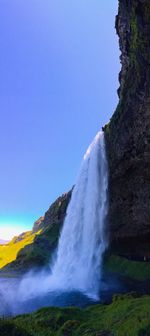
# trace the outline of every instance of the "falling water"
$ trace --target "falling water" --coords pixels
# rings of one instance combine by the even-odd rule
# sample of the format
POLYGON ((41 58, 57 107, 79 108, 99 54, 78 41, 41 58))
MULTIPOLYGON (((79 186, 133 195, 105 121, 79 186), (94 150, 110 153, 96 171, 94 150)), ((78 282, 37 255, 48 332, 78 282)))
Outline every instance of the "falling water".
POLYGON ((102 260, 103 254, 107 246, 106 229, 105 225, 107 212, 107 193, 108 175, 104 136, 103 132, 99 132, 90 146, 84 156, 81 167, 75 187, 74 187, 71 200, 67 210, 67 213, 59 241, 56 261, 52 269, 51 280, 57 286, 58 282, 61 288, 65 290, 78 290, 85 293, 90 296, 95 297, 99 297, 99 289, 101 273, 102 260))

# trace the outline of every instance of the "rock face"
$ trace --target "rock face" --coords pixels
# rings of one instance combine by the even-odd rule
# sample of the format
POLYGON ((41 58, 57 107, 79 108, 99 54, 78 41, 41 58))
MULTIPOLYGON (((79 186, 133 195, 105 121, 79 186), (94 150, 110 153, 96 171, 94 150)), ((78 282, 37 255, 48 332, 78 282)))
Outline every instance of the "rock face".
POLYGON ((42 216, 37 220, 35 221, 33 227, 32 231, 35 233, 39 231, 39 230, 43 228, 44 222, 44 216, 42 216))
POLYGON ((134 255, 150 255, 150 0, 119 0, 119 11, 116 20, 116 29, 119 36, 119 42, 121 53, 121 60, 122 68, 119 76, 120 86, 118 91, 119 97, 119 103, 116 110, 109 123, 104 128, 108 155, 109 167, 109 190, 110 198, 109 225, 111 249, 118 253, 134 255))

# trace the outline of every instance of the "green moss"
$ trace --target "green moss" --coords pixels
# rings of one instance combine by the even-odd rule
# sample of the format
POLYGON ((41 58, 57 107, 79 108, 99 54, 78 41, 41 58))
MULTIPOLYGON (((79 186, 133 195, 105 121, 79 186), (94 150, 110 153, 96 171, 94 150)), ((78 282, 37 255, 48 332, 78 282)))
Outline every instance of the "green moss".
POLYGON ((112 272, 115 272, 128 277, 132 278, 136 280, 142 281, 150 279, 150 263, 147 262, 133 261, 127 259, 119 256, 112 255, 107 258, 105 264, 106 269, 112 272))
POLYGON ((19 327, 15 324, 9 321, 5 320, 0 320, 0 335, 5 336, 31 336, 31 334, 30 334, 25 330, 24 329, 19 327))
POLYGON ((67 321, 66 321, 60 329, 58 335, 61 336, 68 336, 73 334, 79 326, 80 324, 80 322, 76 320, 69 320, 67 321))
POLYGON ((85 309, 73 308, 47 308, 41 309, 37 312, 29 315, 23 315, 12 319, 2 320, 0 322, 0 326, 7 328, 7 324, 12 326, 12 330, 17 330, 22 331, 22 334, 17 334, 9 332, 9 336, 22 336, 26 335, 39 336, 81 336, 79 335, 88 336, 135 336, 150 335, 148 334, 150 327, 150 296, 145 296, 136 298, 131 295, 119 295, 114 298, 112 303, 108 305, 95 305, 85 309))

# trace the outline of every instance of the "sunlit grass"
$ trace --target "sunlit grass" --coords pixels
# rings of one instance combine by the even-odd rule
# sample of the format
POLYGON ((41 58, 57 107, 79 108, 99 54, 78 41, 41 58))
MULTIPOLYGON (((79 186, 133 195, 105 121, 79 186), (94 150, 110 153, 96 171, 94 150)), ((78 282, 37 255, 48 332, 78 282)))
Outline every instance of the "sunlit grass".
POLYGON ((5 245, 0 245, 0 269, 2 268, 13 261, 16 260, 17 255, 19 251, 25 247, 25 246, 33 243, 35 236, 40 232, 34 234, 30 231, 29 231, 25 233, 23 239, 17 242, 16 243, 14 238, 10 243, 9 243, 5 245))

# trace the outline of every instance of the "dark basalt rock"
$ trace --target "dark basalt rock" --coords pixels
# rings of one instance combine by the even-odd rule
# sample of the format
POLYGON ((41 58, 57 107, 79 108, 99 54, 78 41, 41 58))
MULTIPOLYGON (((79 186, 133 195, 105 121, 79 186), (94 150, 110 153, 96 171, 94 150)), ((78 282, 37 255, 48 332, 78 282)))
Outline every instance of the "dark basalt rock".
POLYGON ((119 97, 119 103, 116 110, 109 123, 104 127, 108 157, 109 165, 109 193, 110 197, 109 204, 109 226, 111 249, 122 254, 150 255, 150 0, 119 0, 119 11, 116 20, 116 29, 119 36, 119 42, 121 53, 121 60, 122 68, 119 76, 120 86, 118 91, 119 97))

